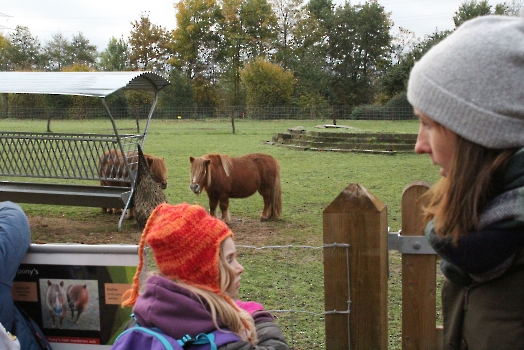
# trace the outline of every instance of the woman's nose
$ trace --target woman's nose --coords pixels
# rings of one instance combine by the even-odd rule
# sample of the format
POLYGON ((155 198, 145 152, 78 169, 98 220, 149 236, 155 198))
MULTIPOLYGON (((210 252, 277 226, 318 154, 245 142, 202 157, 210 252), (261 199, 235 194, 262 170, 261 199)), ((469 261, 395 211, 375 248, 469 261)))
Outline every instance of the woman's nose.
POLYGON ((424 131, 420 130, 419 131, 415 145, 414 149, 417 154, 431 153, 430 152, 429 144, 427 141, 427 136, 426 136, 424 131))

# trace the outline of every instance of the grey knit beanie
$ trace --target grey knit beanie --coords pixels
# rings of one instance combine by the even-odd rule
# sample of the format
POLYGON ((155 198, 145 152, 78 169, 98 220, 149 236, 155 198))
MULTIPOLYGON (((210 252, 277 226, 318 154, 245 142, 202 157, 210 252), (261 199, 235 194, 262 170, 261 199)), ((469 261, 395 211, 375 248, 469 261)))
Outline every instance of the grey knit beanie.
POLYGON ((429 50, 415 65, 410 74, 407 96, 412 106, 434 120, 468 140, 486 147, 499 149, 524 146, 524 19, 520 17, 492 16, 484 16, 467 21, 441 42, 429 50))

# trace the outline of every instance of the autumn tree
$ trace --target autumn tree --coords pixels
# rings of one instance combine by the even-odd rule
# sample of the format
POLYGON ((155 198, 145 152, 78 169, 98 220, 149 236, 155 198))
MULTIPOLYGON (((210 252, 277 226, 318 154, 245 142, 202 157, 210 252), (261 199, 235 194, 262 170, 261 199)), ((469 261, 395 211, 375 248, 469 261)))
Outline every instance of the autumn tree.
POLYGON ((114 36, 109 41, 108 45, 104 51, 100 53, 100 61, 99 66, 101 70, 108 71, 123 71, 129 68, 130 64, 129 59, 129 55, 128 44, 122 37, 117 40, 114 36))
POLYGON ((277 36, 277 19, 270 4, 265 0, 224 0, 222 6, 223 19, 220 23, 220 30, 223 40, 221 44, 221 61, 222 65, 221 84, 222 89, 227 92, 225 100, 234 105, 242 104, 245 97, 241 92, 240 85, 240 75, 239 71, 245 61, 259 56, 264 57, 271 56, 270 52, 274 49, 277 36))
POLYGON ((169 58, 169 46, 171 41, 171 37, 167 30, 161 26, 151 23, 148 15, 142 14, 139 20, 131 23, 132 27, 128 41, 129 43, 130 54, 129 58, 131 68, 137 70, 149 70, 157 72, 163 72, 167 70, 169 58))
POLYGON ((221 10, 215 0, 183 0, 174 5, 177 11, 176 17, 177 23, 177 27, 173 32, 173 43, 171 48, 173 55, 172 64, 186 74, 187 78, 194 79, 198 77, 210 83, 216 76, 216 72, 220 51, 221 36, 219 32, 219 24, 222 19, 222 15, 221 10))
POLYGON ((277 19, 270 4, 265 0, 244 0, 241 4, 239 14, 245 38, 245 58, 267 57, 274 46, 274 41, 277 36, 277 30, 278 26, 277 19))
POLYGON ((285 70, 280 66, 270 62, 266 59, 260 58, 256 58, 253 62, 246 64, 240 73, 242 84, 246 90, 246 102, 247 106, 282 106, 289 105, 293 94, 294 82, 293 74, 289 70, 285 70))
POLYGON ((1 34, 0 35, 0 70, 3 71, 7 71, 9 68, 9 53, 11 44, 7 38, 1 34))

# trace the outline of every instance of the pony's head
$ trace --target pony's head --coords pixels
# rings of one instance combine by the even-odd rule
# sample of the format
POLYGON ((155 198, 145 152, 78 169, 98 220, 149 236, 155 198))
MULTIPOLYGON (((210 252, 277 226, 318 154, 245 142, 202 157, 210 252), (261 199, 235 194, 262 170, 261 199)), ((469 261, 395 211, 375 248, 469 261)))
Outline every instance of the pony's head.
POLYGON ((164 158, 156 157, 149 155, 144 155, 148 164, 149 169, 154 179, 159 185, 163 189, 167 189, 167 169, 164 158))
POLYGON ((191 168, 190 181, 190 189, 196 194, 200 194, 206 187, 210 185, 210 172, 209 165, 211 160, 203 157, 196 158, 190 157, 191 168))
POLYGON ((51 310, 57 315, 62 315, 65 311, 64 306, 66 302, 66 294, 63 288, 64 282, 61 280, 60 284, 51 282, 50 280, 47 281, 48 287, 46 293, 46 301, 49 308, 51 310))

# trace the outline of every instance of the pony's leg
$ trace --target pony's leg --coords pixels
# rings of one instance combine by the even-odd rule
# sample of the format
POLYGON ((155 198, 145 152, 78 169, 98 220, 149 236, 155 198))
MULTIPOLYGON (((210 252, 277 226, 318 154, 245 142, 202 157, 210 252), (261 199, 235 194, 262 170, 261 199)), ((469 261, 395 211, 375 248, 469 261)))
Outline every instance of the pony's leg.
POLYGON ((221 215, 221 220, 225 222, 225 223, 229 223, 231 221, 230 218, 230 214, 228 210, 229 203, 229 199, 227 198, 222 198, 220 201, 220 208, 222 216, 221 215))
POLYGON ((217 216, 216 213, 216 209, 218 205, 218 198, 210 197, 209 196, 209 200, 210 214, 211 215, 215 217, 217 216))
POLYGON ((271 211, 271 199, 270 192, 266 191, 267 193, 258 192, 263 196, 264 207, 260 217, 260 221, 266 221, 270 219, 271 211))

